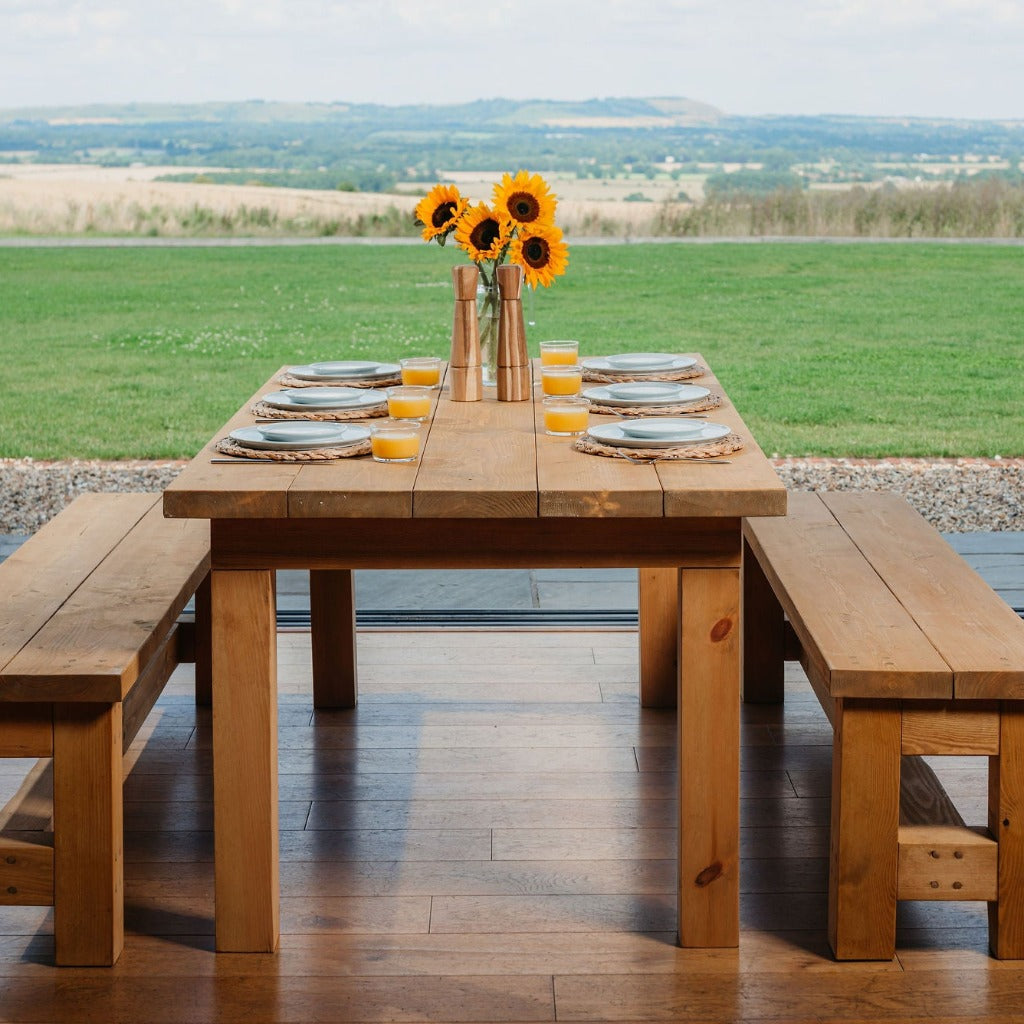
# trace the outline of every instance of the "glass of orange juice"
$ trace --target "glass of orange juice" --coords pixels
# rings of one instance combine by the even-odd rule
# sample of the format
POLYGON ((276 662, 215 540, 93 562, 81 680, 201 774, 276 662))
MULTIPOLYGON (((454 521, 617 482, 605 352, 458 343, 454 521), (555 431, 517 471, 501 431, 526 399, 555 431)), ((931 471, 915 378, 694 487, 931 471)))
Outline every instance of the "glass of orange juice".
POLYGON ((422 423, 415 420, 385 420, 371 424, 371 454, 374 461, 386 463, 402 463, 415 461, 419 456, 421 440, 422 423))
POLYGON ((582 381, 582 367, 578 365, 571 365, 560 364, 556 365, 542 365, 542 390, 545 395, 554 395, 558 396, 575 395, 580 392, 582 381))
POLYGON ((588 427, 590 401, 584 397, 572 395, 547 397, 542 401, 545 433, 557 436, 575 436, 586 432, 588 427))
POLYGON ((439 357, 412 357, 400 359, 401 375, 403 385, 415 385, 435 388, 439 387, 441 361, 439 357))
POLYGON ((543 366, 552 365, 576 365, 578 357, 579 342, 574 340, 556 340, 552 341, 542 341, 539 345, 541 362, 543 366))
POLYGON ((386 389, 389 416, 395 419, 423 420, 430 415, 430 398, 431 388, 424 386, 397 386, 386 389))

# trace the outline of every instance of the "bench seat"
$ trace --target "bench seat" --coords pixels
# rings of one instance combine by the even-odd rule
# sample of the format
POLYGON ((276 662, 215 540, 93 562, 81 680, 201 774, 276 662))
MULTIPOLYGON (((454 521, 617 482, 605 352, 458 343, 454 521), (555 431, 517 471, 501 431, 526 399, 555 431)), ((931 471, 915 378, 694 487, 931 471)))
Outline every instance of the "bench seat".
POLYGON ((87 494, 79 497, 0 565, 0 590, 4 594, 0 633, 0 757, 44 758, 0 817, 0 905, 53 905, 56 960, 60 965, 111 965, 123 947, 123 870, 122 753, 138 731, 177 664, 197 660, 197 696, 208 699, 209 675, 208 590, 210 560, 208 523, 163 518, 159 494, 87 494), (198 628, 180 617, 193 593, 197 599, 198 628), (52 786, 52 849, 43 836, 52 786))
POLYGON ((782 701, 784 660, 799 659, 834 729, 828 938, 838 959, 889 959, 894 955, 897 899, 986 900, 990 908, 990 944, 995 957, 1024 959, 1024 623, 916 511, 898 496, 872 493, 792 493, 787 516, 744 521, 743 688, 746 702, 782 701), (989 756, 989 821, 973 828, 961 821, 928 767, 908 759, 930 754, 989 756))

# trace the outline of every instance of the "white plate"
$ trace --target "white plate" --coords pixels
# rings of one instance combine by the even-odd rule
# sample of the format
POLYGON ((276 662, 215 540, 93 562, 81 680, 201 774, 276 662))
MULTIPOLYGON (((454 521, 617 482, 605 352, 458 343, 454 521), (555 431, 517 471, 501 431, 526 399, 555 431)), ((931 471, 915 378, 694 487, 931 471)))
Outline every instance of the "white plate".
POLYGON ((593 402, 605 405, 626 407, 652 405, 672 405, 696 402, 711 395, 709 389, 701 386, 669 382, 647 381, 611 384, 585 389, 582 394, 593 402))
POLYGON ((630 421, 626 421, 621 424, 622 431, 627 437, 651 440, 685 440, 701 434, 705 423, 697 420, 684 420, 676 418, 641 418, 630 421))
POLYGON ((245 447, 264 450, 302 450, 329 447, 343 447, 355 444, 369 437, 369 428, 355 424, 340 424, 303 420, 297 420, 239 428, 230 433, 230 438, 245 447))
POLYGON ((732 431, 729 426, 717 423, 682 420, 668 420, 649 419, 634 421, 630 423, 618 422, 596 425, 588 428, 588 435, 602 443, 624 447, 673 447, 711 442, 725 437, 732 431), (635 431, 638 423, 668 422, 683 423, 696 429, 685 434, 653 437, 649 436, 643 437, 627 434, 626 429, 631 426, 635 431))
POLYGON ((400 374, 400 366, 396 364, 368 361, 343 360, 317 363, 292 367, 288 372, 299 380, 320 381, 366 379, 386 378, 400 374))
POLYGON ((373 407, 386 403, 386 397, 382 392, 371 388, 319 387, 289 389, 264 395, 262 401, 273 408, 294 411, 309 409, 360 409, 373 407))
POLYGON ((615 374, 654 374, 662 372, 675 372, 687 369, 695 365, 696 359, 657 353, 632 353, 606 357, 591 357, 580 360, 581 364, 585 369, 597 372, 615 374))

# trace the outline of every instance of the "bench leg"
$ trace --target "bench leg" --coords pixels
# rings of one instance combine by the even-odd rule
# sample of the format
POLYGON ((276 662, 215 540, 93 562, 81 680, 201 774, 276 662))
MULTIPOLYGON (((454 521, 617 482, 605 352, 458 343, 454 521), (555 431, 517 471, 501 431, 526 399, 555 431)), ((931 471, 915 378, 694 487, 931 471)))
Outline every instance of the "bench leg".
POLYGON ((901 736, 901 719, 898 701, 837 700, 834 728, 828 921, 829 941, 837 960, 887 960, 895 955, 901 736))
POLYGON ((989 904, 990 947, 993 955, 1000 959, 1024 959, 1024 704, 1016 702, 1003 702, 1000 717, 999 756, 990 759, 989 782, 989 830, 998 842, 998 868, 997 901, 989 904))
POLYGON ((273 952, 279 937, 279 854, 277 724, 277 663, 275 579, 274 571, 212 571, 211 601, 213 620, 213 716, 216 950, 228 952, 273 952))
POLYGON ((313 683, 313 705, 318 709, 354 708, 357 701, 357 670, 354 574, 349 570, 309 570, 313 683))
POLYGON ((56 704, 54 712, 54 906, 56 963, 61 966, 112 966, 123 949, 124 932, 123 887, 122 705, 116 704, 56 704))
POLYGON ((197 706, 210 707, 212 700, 211 642, 210 577, 208 573, 194 595, 195 619, 195 701, 197 706))
POLYGON ((739 716, 740 581, 738 568, 682 570, 680 574, 681 638, 678 706, 679 752, 679 944, 688 947, 736 947, 739 941, 739 716))
POLYGON ((781 703, 784 698, 784 613, 760 565, 746 541, 743 543, 743 597, 742 612, 743 632, 742 655, 742 696, 745 703, 781 703))
POLYGON ((679 623, 678 569, 641 568, 638 575, 639 627, 639 660, 640 706, 650 708, 669 708, 675 706, 677 695, 677 654, 679 623))

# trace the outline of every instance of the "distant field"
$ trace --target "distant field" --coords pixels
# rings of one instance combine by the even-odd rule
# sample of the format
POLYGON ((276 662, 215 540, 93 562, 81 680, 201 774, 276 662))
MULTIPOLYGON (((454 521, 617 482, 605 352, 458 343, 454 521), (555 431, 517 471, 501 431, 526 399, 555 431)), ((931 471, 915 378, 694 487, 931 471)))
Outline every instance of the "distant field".
MULTIPOLYGON (((579 337, 585 354, 633 350, 700 351, 711 361, 769 455, 1024 455, 1024 418, 1020 414, 1020 382, 1024 377, 1022 250, 999 245, 766 243, 754 244, 576 246, 572 249, 569 273, 533 298, 530 348, 544 337, 579 337)), ((144 458, 189 457, 273 370, 283 364, 322 359, 448 353, 452 307, 449 268, 460 257, 451 248, 371 245, 172 249, 0 249, 0 334, 9 374, 0 398, 0 456, 144 458)))

